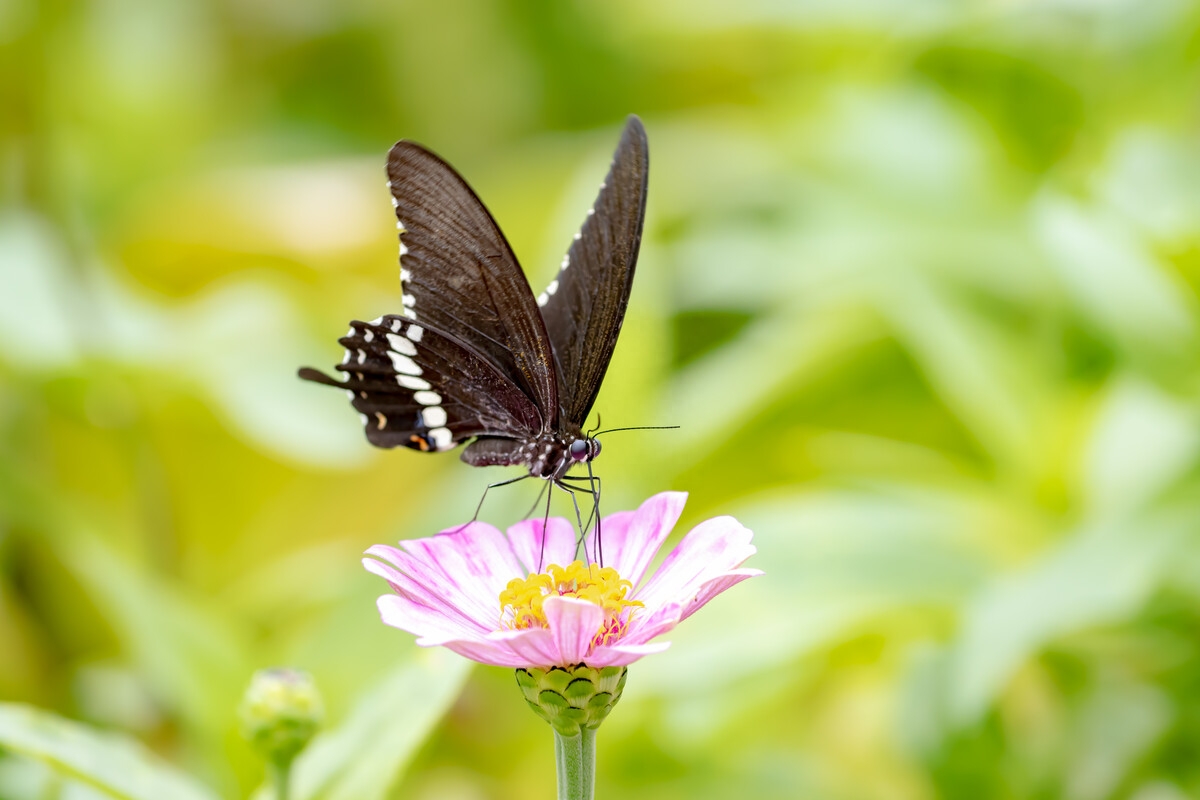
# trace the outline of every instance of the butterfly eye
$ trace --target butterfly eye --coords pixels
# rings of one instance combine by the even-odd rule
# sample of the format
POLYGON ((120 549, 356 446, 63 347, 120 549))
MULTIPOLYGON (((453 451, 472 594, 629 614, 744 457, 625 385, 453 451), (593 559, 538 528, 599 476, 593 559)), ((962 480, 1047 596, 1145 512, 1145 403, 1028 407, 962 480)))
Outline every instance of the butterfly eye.
POLYGON ((576 461, 583 461, 589 458, 589 450, 588 441, 583 439, 578 439, 571 443, 569 450, 571 457, 576 461))

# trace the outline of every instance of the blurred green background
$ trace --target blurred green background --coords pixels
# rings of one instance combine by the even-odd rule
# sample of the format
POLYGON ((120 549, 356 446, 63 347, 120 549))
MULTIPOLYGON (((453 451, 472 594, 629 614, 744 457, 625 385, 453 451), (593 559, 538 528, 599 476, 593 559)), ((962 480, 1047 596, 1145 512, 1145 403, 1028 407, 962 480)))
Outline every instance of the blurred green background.
MULTIPOLYGON (((342 394, 296 380, 297 366, 337 364, 345 322, 399 310, 395 239, 382 165, 393 140, 413 137, 444 155, 471 181, 506 231, 536 288, 548 280, 588 206, 627 113, 641 114, 651 142, 650 206, 637 279, 624 332, 597 407, 607 426, 680 424, 680 431, 613 434, 597 464, 610 512, 668 488, 692 493, 681 531, 707 516, 732 512, 755 530, 763 577, 732 590, 673 634, 671 650, 633 666, 624 700, 599 734, 600 798, 1030 798, 1174 800, 1200 794, 1200 4, 1179 0, 810 0, 386 3, 0 0, 0 696, 135 739, 222 797, 248 797, 263 771, 238 733, 234 710, 254 668, 287 663, 313 672, 325 696, 331 731, 303 797, 553 798, 551 731, 523 707, 510 672, 416 649, 410 636, 379 624, 373 600, 386 587, 357 563, 368 545, 428 534, 468 518, 485 483, 505 476, 442 457, 371 450, 342 394)), ((71 754, 37 758, 0 754, 0 798, 97 797, 61 773, 71 754)), ((523 513, 537 488, 522 484, 491 496, 484 517, 505 524, 523 513)))

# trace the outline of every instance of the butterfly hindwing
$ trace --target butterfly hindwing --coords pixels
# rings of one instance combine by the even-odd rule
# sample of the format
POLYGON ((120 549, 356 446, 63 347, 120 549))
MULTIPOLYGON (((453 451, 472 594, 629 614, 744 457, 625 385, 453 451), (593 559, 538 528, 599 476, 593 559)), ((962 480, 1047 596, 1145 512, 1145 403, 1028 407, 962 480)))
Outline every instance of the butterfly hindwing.
POLYGON ((551 344, 528 283, 505 238, 489 212, 463 178, 443 160, 418 144, 402 140, 389 151, 387 170, 401 244, 400 266, 405 314, 475 348, 493 366, 524 391, 537 406, 550 427, 557 423, 559 408, 558 389, 551 344))
POLYGON ((367 438, 375 446, 445 451, 470 439, 462 460, 477 466, 525 465, 533 476, 562 482, 570 468, 599 454, 599 443, 581 431, 607 369, 626 310, 641 239, 647 191, 648 145, 640 119, 629 117, 608 174, 555 279, 536 300, 500 228, 466 181, 440 157, 414 142, 400 141, 389 152, 387 170, 399 237, 403 313, 353 325, 339 342, 347 349, 338 379, 307 367, 300 371, 301 378, 343 388, 362 417, 367 438))
POLYGON ((600 388, 622 324, 632 284, 644 221, 648 174, 648 145, 645 131, 637 116, 629 117, 610 168, 596 200, 575 237, 555 279, 537 299, 559 367, 561 403, 567 420, 582 426, 600 388))
POLYGON ((338 341, 346 348, 346 360, 336 368, 345 374, 342 382, 311 369, 301 370, 301 377, 345 389, 362 417, 367 439, 377 447, 407 447, 420 450, 445 450, 470 437, 487 435, 522 441, 536 434, 543 426, 541 414, 531 399, 479 353, 448 336, 403 316, 389 315, 370 323, 354 321, 348 334, 338 341))

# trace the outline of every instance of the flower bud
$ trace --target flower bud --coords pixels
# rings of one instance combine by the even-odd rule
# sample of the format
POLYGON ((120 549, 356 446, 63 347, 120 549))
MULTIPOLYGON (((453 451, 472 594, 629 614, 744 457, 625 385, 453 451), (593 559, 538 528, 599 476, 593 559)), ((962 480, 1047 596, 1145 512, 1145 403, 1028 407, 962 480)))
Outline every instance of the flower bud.
POLYGON ((608 715, 620 697, 626 681, 627 667, 590 668, 584 665, 577 665, 569 668, 553 667, 549 669, 523 668, 516 670, 516 679, 527 702, 533 711, 555 728, 558 733, 567 737, 578 735, 583 728, 597 728, 608 715))
POLYGON ((307 744, 317 730, 323 715, 321 700, 312 677, 304 672, 288 668, 271 668, 256 672, 245 694, 239 711, 244 735, 269 762, 279 765, 288 765, 307 744))

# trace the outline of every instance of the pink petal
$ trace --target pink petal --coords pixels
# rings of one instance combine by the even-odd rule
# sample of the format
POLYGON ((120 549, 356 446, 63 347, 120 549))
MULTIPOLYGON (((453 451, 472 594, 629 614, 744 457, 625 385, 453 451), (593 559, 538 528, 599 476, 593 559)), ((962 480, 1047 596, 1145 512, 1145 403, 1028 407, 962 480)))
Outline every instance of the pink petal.
POLYGON ((418 635, 417 644, 424 647, 443 646, 478 662, 500 666, 549 666, 558 662, 558 651, 550 631, 540 628, 527 631, 488 631, 457 624, 437 611, 413 603, 398 595, 383 595, 377 602, 384 623, 418 635))
POLYGON ((425 585, 456 592, 459 598, 456 604, 480 620, 499 619, 499 594, 511 579, 522 574, 521 568, 505 536, 498 529, 483 523, 472 523, 462 528, 444 532, 433 537, 402 541, 400 546, 412 556, 412 566, 403 570, 425 585))
POLYGON ((588 658, 587 665, 596 668, 611 666, 626 666, 647 655, 664 651, 670 646, 670 642, 659 642, 659 643, 635 645, 621 645, 601 647, 596 648, 588 658))
POLYGON ((622 578, 628 580, 636 587, 662 544, 670 533, 681 514, 687 498, 686 492, 663 492, 648 499, 634 512, 619 512, 604 518, 600 536, 604 564, 615 568, 622 578))
POLYGON ((649 611, 670 603, 686 604, 693 600, 707 582, 731 572, 757 551, 751 543, 752 533, 733 518, 726 516, 704 521, 691 530, 665 560, 643 588, 633 593, 634 599, 641 600, 649 611))
POLYGON ((631 619, 625 636, 619 641, 623 645, 640 645, 668 632, 678 625, 683 616, 684 609, 681 604, 671 603, 652 611, 645 609, 639 609, 631 619))
POLYGON ((543 628, 532 629, 510 632, 505 638, 505 644, 514 655, 520 659, 520 665, 530 667, 547 667, 566 664, 562 662, 558 645, 552 632, 543 628))
POLYGON ((604 620, 605 612, 601 607, 589 601, 569 597, 551 596, 544 600, 543 610, 559 656, 553 663, 564 666, 584 662, 593 640, 604 620))
POLYGON ((369 571, 386 579, 394 590, 408 595, 427 605, 453 607, 465 597, 453 587, 447 588, 435 582, 430 582, 427 574, 420 563, 407 553, 386 545, 375 545, 367 550, 366 554, 376 557, 362 559, 363 567, 369 571))
POLYGON ((419 637, 419 643, 426 645, 440 644, 446 641, 457 639, 467 639, 482 640, 491 632, 475 624, 450 617, 441 611, 419 604, 404 596, 393 594, 387 594, 378 598, 377 604, 383 623, 404 630, 419 637))
MULTIPOLYGON (((460 603, 463 599, 458 592, 444 591, 439 587, 431 587, 385 562, 365 558, 362 563, 367 570, 386 579, 396 593, 414 603, 435 611, 459 622, 481 630, 491 630, 494 626, 492 622, 486 622, 477 618, 472 612, 473 608, 464 608, 460 603)), ((368 553, 377 554, 386 547, 381 545, 371 548, 368 553)), ((403 557, 408 558, 407 554, 400 553, 403 557)), ((498 622, 499 614, 493 622, 498 622)))
POLYGON ((558 517, 549 519, 545 529, 545 545, 543 550, 543 519, 524 520, 508 528, 507 532, 511 548, 525 569, 518 577, 525 577, 530 573, 543 573, 549 565, 554 564, 565 567, 575 560, 576 542, 574 527, 566 520, 558 517))
POLYGON ((533 666, 510 648, 502 644, 487 642, 463 641, 448 641, 441 645, 460 655, 477 662, 490 665, 505 667, 526 667, 533 666))
POLYGON ((679 621, 689 617, 706 604, 714 597, 731 587, 751 577, 755 577, 764 574, 761 570, 753 569, 739 569, 705 583, 695 597, 684 609, 679 621))

